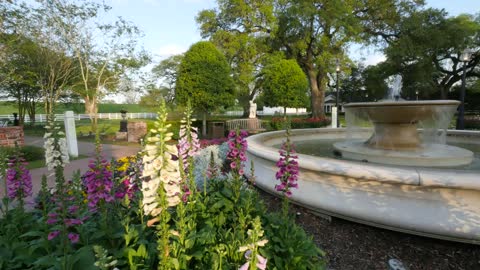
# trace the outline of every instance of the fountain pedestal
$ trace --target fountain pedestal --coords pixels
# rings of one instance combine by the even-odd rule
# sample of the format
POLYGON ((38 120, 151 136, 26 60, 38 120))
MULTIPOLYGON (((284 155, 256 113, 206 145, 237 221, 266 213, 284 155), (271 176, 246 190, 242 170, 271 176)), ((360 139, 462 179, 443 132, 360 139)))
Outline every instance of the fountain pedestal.
POLYGON ((364 143, 372 148, 391 150, 414 149, 419 148, 421 143, 420 138, 417 131, 417 123, 403 123, 399 124, 395 123, 374 123, 374 134, 364 143))
POLYGON ((334 148, 341 153, 342 158, 384 164, 411 166, 434 167, 450 167, 468 165, 473 161, 473 152, 457 147, 435 143, 422 143, 418 133, 417 124, 421 121, 427 121, 445 118, 449 120, 460 102, 452 100, 436 100, 434 101, 382 102, 360 103, 353 103, 345 105, 347 112, 369 120, 374 125, 374 131, 370 138, 365 141, 352 140, 333 144, 334 148))

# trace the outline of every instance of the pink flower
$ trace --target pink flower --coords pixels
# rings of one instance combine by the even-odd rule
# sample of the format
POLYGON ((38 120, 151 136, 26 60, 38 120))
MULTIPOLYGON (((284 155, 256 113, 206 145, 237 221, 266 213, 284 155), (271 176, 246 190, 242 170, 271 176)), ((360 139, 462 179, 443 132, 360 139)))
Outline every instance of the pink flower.
POLYGON ((79 206, 75 205, 70 206, 68 208, 68 212, 71 214, 75 213, 79 208, 79 206))
POLYGON ((256 263, 257 268, 261 270, 265 270, 267 266, 267 259, 263 257, 258 254, 256 255, 257 259, 257 265, 256 263))
POLYGON ((67 226, 68 227, 76 225, 80 225, 84 223, 81 220, 77 219, 67 219, 66 218, 65 223, 67 226))
POLYGON ((245 153, 247 149, 247 142, 245 138, 248 134, 247 132, 243 131, 233 131, 233 130, 229 132, 228 141, 229 151, 226 158, 230 161, 230 167, 233 174, 239 177, 243 175, 243 168, 244 166, 242 162, 246 161, 246 157, 245 153))
POLYGON ((250 262, 247 262, 238 269, 240 270, 248 270, 249 268, 250 262))
POLYGON ((283 143, 280 152, 280 157, 276 165, 280 169, 276 172, 275 176, 277 180, 281 181, 281 183, 275 186, 275 190, 283 193, 288 198, 292 196, 291 188, 298 188, 298 183, 297 183, 299 172, 299 168, 297 160, 299 156, 291 154, 296 152, 295 151, 294 147, 290 140, 289 136, 289 132, 287 130, 287 140, 283 143))
POLYGON ((46 223, 50 225, 53 224, 55 224, 57 221, 57 219, 53 218, 48 218, 46 223))
POLYGON ((6 175, 7 196, 11 199, 23 200, 23 199, 32 195, 32 181, 30 173, 26 167, 26 163, 23 157, 17 157, 9 160, 6 175))
POLYGON ((112 195, 113 181, 113 175, 111 171, 106 168, 109 167, 109 163, 105 160, 101 160, 98 156, 95 160, 91 160, 89 166, 90 169, 87 171, 83 177, 84 179, 83 184, 85 185, 87 194, 88 204, 90 211, 95 211, 96 207, 101 201, 108 202, 112 202, 114 199, 112 195))
POLYGON ((72 244, 73 243, 77 243, 79 240, 79 235, 75 233, 70 233, 69 232, 68 237, 72 244))
POLYGON ((56 230, 57 231, 53 231, 49 233, 47 238, 49 241, 52 240, 57 237, 60 233, 60 231, 56 230))

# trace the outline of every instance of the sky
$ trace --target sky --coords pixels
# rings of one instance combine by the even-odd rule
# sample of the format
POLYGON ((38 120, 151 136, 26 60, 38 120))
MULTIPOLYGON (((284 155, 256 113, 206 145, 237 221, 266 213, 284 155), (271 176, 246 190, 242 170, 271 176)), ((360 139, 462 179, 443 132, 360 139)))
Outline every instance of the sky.
MULTIPOLYGON (((132 22, 136 25, 145 33, 142 41, 144 48, 154 56, 154 61, 157 62, 169 56, 185 52, 191 44, 201 40, 199 30, 195 18, 201 10, 214 8, 216 4, 215 0, 105 0, 105 3, 111 6, 110 16, 120 16, 132 22)), ((474 14, 480 12, 480 0, 426 0, 427 7, 443 8, 452 16, 464 13, 474 14)), ((355 59, 365 58, 365 64, 374 64, 384 59, 382 54, 377 52, 371 48, 362 48, 355 46, 350 49, 351 57, 355 59)))

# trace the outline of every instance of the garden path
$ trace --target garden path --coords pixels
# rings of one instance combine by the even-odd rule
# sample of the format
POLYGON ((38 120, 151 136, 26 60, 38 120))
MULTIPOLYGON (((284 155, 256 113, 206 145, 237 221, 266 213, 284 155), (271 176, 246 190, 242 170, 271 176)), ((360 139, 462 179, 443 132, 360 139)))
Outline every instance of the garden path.
MULTIPOLYGON (((85 158, 71 161, 70 163, 66 165, 64 170, 66 179, 70 179, 72 177, 73 173, 79 170, 83 173, 88 167, 89 160, 94 156, 95 150, 95 143, 78 141, 78 145, 79 155, 89 156, 85 158)), ((140 145, 136 146, 127 146, 106 144, 102 144, 102 152, 104 157, 108 160, 112 158, 118 159, 125 156, 134 155, 141 150, 140 145)), ((33 194, 37 194, 41 186, 41 179, 44 174, 48 176, 49 173, 46 167, 42 168, 34 169, 30 171, 32 178, 32 184, 33 194)), ((41 147, 43 146, 44 141, 42 137, 25 136, 25 145, 31 145, 41 147)), ((55 180, 53 175, 47 178, 49 187, 55 187, 55 180)), ((0 198, 3 197, 3 189, 0 189, 0 198)))

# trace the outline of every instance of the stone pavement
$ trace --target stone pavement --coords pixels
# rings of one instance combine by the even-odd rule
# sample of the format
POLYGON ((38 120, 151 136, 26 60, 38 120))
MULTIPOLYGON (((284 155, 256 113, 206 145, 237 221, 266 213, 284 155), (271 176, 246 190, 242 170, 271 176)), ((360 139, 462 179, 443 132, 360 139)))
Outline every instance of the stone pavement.
MULTIPOLYGON (((95 145, 94 143, 78 141, 78 145, 79 155, 84 155, 89 157, 87 158, 70 161, 70 163, 66 164, 64 172, 67 180, 71 178, 74 172, 80 170, 82 174, 88 167, 89 160, 94 156, 95 150, 95 145)), ((116 159, 126 156, 134 155, 141 150, 140 145, 136 146, 124 146, 118 145, 102 144, 102 153, 106 160, 110 160, 112 157, 116 159)), ((32 177, 32 184, 33 194, 37 194, 41 186, 41 179, 44 174, 48 176, 48 185, 53 188, 55 184, 55 180, 53 175, 49 176, 49 172, 46 167, 30 170, 32 177)), ((25 145, 31 145, 41 147, 43 147, 44 139, 40 137, 25 136, 25 145)), ((3 197, 4 190, 0 187, 0 198, 3 197)))

